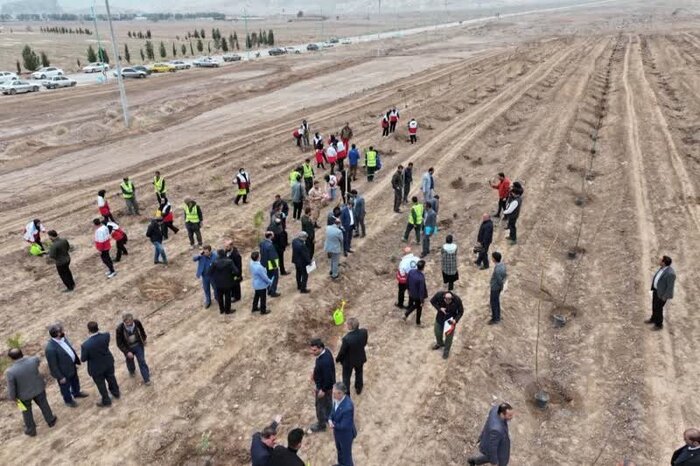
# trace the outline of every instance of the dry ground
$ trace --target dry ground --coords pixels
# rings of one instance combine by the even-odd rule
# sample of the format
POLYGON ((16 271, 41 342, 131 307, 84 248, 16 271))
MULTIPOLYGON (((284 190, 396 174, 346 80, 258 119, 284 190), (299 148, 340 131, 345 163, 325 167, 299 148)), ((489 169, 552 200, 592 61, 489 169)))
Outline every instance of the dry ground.
MULTIPOLYGON (((93 87, 61 93, 3 99, 0 177, 0 256, 7 265, 0 282, 0 338, 21 333, 28 353, 41 354, 48 324, 60 318, 76 346, 86 337, 85 323, 93 318, 112 331, 124 310, 134 311, 151 335, 147 353, 155 384, 148 388, 128 376, 117 354, 123 398, 105 412, 91 406, 97 393, 83 368, 80 376, 91 397, 74 411, 64 407, 54 383, 46 390, 60 421, 52 431, 40 424, 38 437, 29 440, 21 434, 21 419, 12 402, 0 405, 0 464, 204 464, 247 464, 250 435, 278 412, 285 416, 280 434, 313 421, 313 402, 306 384, 313 364, 303 345, 310 336, 322 336, 336 352, 342 332, 330 324, 330 310, 341 297, 370 333, 365 391, 355 399, 358 436, 354 446, 357 465, 460 465, 473 449, 489 405, 496 400, 510 400, 519 412, 511 425, 514 465, 608 465, 627 455, 641 465, 667 464, 684 428, 700 424, 696 355, 700 352, 694 304, 700 297, 700 194, 700 24, 690 9, 672 14, 681 2, 628 1, 544 14, 394 41, 377 57, 375 44, 315 56, 287 57, 273 63, 245 63, 234 72, 224 69, 127 85, 137 120, 129 132, 120 128, 116 89, 93 87), (148 184, 154 168, 166 174, 174 204, 194 195, 205 212, 204 238, 215 246, 232 236, 248 255, 255 212, 268 209, 274 193, 287 194, 287 173, 302 159, 289 134, 303 117, 325 135, 351 121, 358 145, 379 147, 386 167, 374 183, 356 182, 368 203, 368 237, 355 243, 355 253, 342 263, 342 279, 332 283, 325 274, 327 262, 319 253, 320 271, 310 278, 311 295, 295 295, 292 278, 285 278, 269 317, 249 314, 250 281, 235 315, 224 317, 201 308, 201 294, 183 232, 166 243, 171 267, 154 267, 144 234, 146 218, 128 218, 116 193, 124 172, 135 178, 144 212, 156 209, 148 184), (452 232, 461 248, 459 292, 467 306, 448 362, 432 351, 432 311, 425 309, 425 328, 402 322, 395 307, 394 271, 403 246, 399 239, 407 218, 392 213, 389 179, 396 164, 414 161, 417 175, 434 165, 441 199, 439 244, 452 232), (503 251, 510 275, 502 327, 487 327, 489 274, 472 268, 470 252, 481 214, 495 206, 495 195, 485 182, 500 170, 523 182, 526 190, 518 246, 508 246, 499 228, 493 248, 503 251), (130 238, 130 255, 108 282, 90 240, 95 192, 104 186, 130 238), (79 286, 74 294, 63 294, 53 267, 24 253, 20 230, 34 216, 61 232, 75 247, 72 266, 79 286), (652 333, 642 322, 650 312, 649 281, 661 254, 671 254, 679 278, 664 332, 652 333), (403 128, 391 139, 381 139, 376 116, 393 104, 421 123, 419 145, 409 146, 403 128), (243 165, 253 176, 252 204, 233 207, 231 177, 243 165), (543 386, 552 398, 546 411, 533 406, 533 393, 543 386), (568 318, 563 329, 551 325, 554 313, 568 318), (205 432, 212 433, 209 451, 198 450, 205 432), (197 89, 215 83, 217 90, 204 94, 197 89)), ((329 433, 307 438, 300 455, 312 464, 333 464, 335 450, 329 433)), ((437 249, 428 259, 429 292, 441 287, 437 249)))

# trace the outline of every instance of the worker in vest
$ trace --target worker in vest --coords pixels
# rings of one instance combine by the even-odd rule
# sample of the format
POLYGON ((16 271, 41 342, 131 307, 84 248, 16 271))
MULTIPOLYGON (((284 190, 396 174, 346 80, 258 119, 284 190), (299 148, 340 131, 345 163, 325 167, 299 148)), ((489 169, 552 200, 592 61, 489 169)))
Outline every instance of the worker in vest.
POLYGON ((277 292, 277 290, 279 279, 279 265, 280 263, 279 256, 273 242, 274 236, 273 232, 269 231, 265 231, 265 238, 259 245, 261 257, 260 262, 265 268, 267 272, 267 276, 272 281, 268 287, 268 295, 271 297, 277 297, 281 295, 277 292))
POLYGON ((408 223, 404 234, 403 241, 407 242, 410 233, 412 229, 415 230, 416 244, 421 244, 420 238, 421 240, 420 234, 423 222, 423 218, 424 208, 423 204, 419 203, 417 197, 413 195, 412 200, 413 204, 410 211, 409 216, 408 223))
POLYGON ((314 171, 311 164, 311 161, 308 157, 302 165, 302 174, 306 193, 313 187, 314 171))
POLYGON ((117 253, 114 262, 120 262, 122 255, 128 255, 128 252, 125 246, 128 241, 128 238, 125 232, 119 225, 114 222, 106 222, 105 224, 111 236, 111 238, 115 240, 117 249, 117 253))
POLYGON ((250 183, 250 178, 244 168, 240 168, 238 173, 236 176, 235 182, 238 186, 238 191, 234 202, 237 206, 242 198, 244 204, 247 203, 247 196, 249 192, 251 184, 250 183))
POLYGON ((159 171, 156 170, 154 178, 153 183, 158 204, 161 204, 162 198, 167 197, 167 190, 165 180, 161 175, 159 171))
POLYGON ((395 132, 397 123, 400 117, 397 109, 393 108, 390 112, 389 116, 389 120, 390 124, 389 130, 390 134, 395 132))
POLYGON ((109 229, 97 218, 92 221, 95 228, 94 241, 96 249, 100 252, 101 259, 108 269, 106 273, 108 278, 113 278, 116 274, 110 255, 111 246, 109 229))
POLYGON ((174 234, 178 234, 179 230, 178 228, 174 226, 174 215, 172 207, 167 198, 168 197, 163 196, 160 200, 160 205, 159 209, 162 220, 162 234, 164 239, 167 240, 168 238, 168 229, 172 230, 174 234))
POLYGON ((195 248, 194 240, 195 234, 197 239, 197 245, 200 249, 202 246, 201 226, 203 222, 203 216, 201 208, 197 205, 195 201, 187 197, 183 206, 185 219, 185 224, 190 244, 191 249, 195 248))
POLYGON ((408 124, 408 130, 411 144, 412 144, 416 143, 417 139, 417 132, 418 124, 416 120, 415 119, 411 119, 408 124))
POLYGON ((374 174, 377 168, 377 153, 371 145, 367 151, 366 150, 365 157, 365 165, 367 172, 367 181, 372 182, 374 179, 374 174))
POLYGON ((296 182, 301 180, 302 176, 302 167, 298 165, 295 169, 290 172, 289 177, 290 187, 293 187, 296 182))
POLYGON ((134 183, 130 181, 129 177, 125 177, 122 182, 120 186, 122 193, 122 195, 125 201, 128 215, 139 215, 139 208, 138 204, 136 200, 135 189, 134 183))
POLYGON ((111 212, 110 207, 106 199, 106 191, 101 189, 98 193, 97 203, 99 212, 102 215, 105 222, 110 221, 115 221, 115 220, 111 212))

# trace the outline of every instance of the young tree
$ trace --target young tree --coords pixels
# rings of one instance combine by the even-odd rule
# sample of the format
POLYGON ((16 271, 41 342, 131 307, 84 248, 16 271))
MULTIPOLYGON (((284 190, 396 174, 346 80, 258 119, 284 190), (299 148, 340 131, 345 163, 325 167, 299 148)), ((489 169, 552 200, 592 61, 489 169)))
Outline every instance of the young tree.
POLYGON ((146 55, 149 60, 154 60, 155 58, 154 50, 152 42, 148 39, 145 44, 146 51, 146 55))
POLYGON ((195 39, 199 39, 200 38, 199 31, 195 29, 194 32, 194 37, 195 39))
POLYGON ((272 29, 270 29, 267 35, 268 45, 274 46, 275 45, 274 34, 272 29))
POLYGON ((143 50, 141 47, 140 51, 140 55, 142 63, 143 62, 145 61, 145 55, 143 50))
POLYGON ((17 60, 16 63, 17 74, 18 76, 21 75, 21 66, 19 60, 17 60))
POLYGON ((181 44, 181 51, 183 56, 186 56, 187 52, 187 48, 185 44, 181 44))
POLYGON ((161 41, 159 50, 160 56, 161 58, 165 58, 167 54, 165 46, 163 42, 164 41, 161 41))
POLYGON ((200 36, 203 40, 204 39, 206 38, 205 33, 205 31, 203 27, 200 31, 200 36))
POLYGON ((41 63, 39 56, 33 51, 29 45, 25 45, 23 49, 22 53, 24 68, 30 71, 36 71, 40 67, 41 63))
POLYGON ((97 61, 97 56, 92 46, 93 45, 89 45, 87 51, 87 60, 90 64, 97 61))
POLYGON ((146 31, 146 37, 147 39, 151 39, 151 33, 150 29, 146 31))
POLYGON ((129 47, 128 49, 128 44, 125 43, 124 46, 124 59, 129 63, 131 63, 130 56, 129 47))
POLYGON ((98 61, 105 63, 109 63, 109 57, 105 49, 101 47, 100 47, 98 51, 98 61))
POLYGON ((225 37, 221 39, 221 47, 223 51, 224 52, 228 52, 229 50, 227 39, 225 37))
POLYGON ((208 41, 207 44, 208 53, 211 54, 211 41, 208 41))
POLYGON ((203 48, 203 43, 201 39, 197 39, 197 49, 199 53, 203 52, 204 46, 203 48))
POLYGON ((143 39, 144 38, 142 33, 143 32, 139 31, 137 36, 139 39, 143 39))
POLYGON ((128 31, 128 37, 131 38, 132 36, 131 31, 128 31))
POLYGON ((82 67, 80 60, 81 59, 76 59, 76 61, 78 69, 81 69, 82 67))
POLYGON ((172 55, 174 59, 177 55, 177 49, 175 44, 173 41, 172 46, 172 55))
POLYGON ((253 32, 251 35, 251 47, 257 47, 259 43, 259 38, 256 32, 253 32))
POLYGON ((245 43, 246 49, 248 49, 252 48, 252 42, 250 34, 247 34, 246 37, 245 43))
POLYGON ((192 42, 190 40, 189 44, 190 54, 192 56, 196 55, 194 53, 192 42))
POLYGON ((40 52, 41 63, 43 67, 47 67, 50 66, 50 61, 48 57, 44 51, 40 52))

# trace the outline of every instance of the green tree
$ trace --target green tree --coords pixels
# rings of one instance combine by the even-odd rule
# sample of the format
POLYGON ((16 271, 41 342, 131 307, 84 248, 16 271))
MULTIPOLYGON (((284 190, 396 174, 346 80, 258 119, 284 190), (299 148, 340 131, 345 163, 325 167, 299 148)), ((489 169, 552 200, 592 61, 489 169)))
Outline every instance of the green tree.
POLYGON ((274 46, 275 44, 274 34, 272 29, 270 29, 267 35, 268 45, 274 46))
POLYGON ((250 34, 247 34, 246 37, 245 43, 246 49, 248 49, 252 48, 252 42, 250 34))
POLYGON ((201 39, 205 39, 206 38, 205 34, 205 30, 202 28, 200 31, 200 37, 201 39))
POLYGON ((124 46, 124 59, 129 63, 131 63, 130 56, 129 47, 128 49, 128 44, 125 43, 124 46))
POLYGON ((160 55, 161 58, 165 58, 167 54, 165 46, 162 40, 160 43, 159 51, 160 55))
POLYGON ((109 57, 105 49, 101 47, 100 47, 98 51, 98 61, 105 63, 109 63, 109 57))
POLYGON ((177 56, 177 49, 175 44, 173 41, 172 46, 172 56, 175 57, 177 56))
POLYGON ((31 48, 29 45, 25 45, 23 49, 22 53, 24 68, 30 71, 36 71, 41 65, 41 61, 39 57, 31 48))
POLYGON ((183 56, 186 56, 187 52, 187 48, 185 44, 181 44, 181 51, 183 56))
POLYGON ((90 64, 97 61, 97 56, 94 49, 93 49, 92 45, 89 45, 87 51, 87 60, 90 64))
POLYGON ((18 59, 16 62, 17 75, 19 76, 21 73, 21 67, 20 62, 18 59))
POLYGON ((78 69, 81 69, 82 67, 80 60, 81 59, 77 59, 76 62, 78 69))
POLYGON ((152 42, 149 39, 145 44, 146 51, 146 55, 149 60, 154 60, 155 58, 154 50, 152 42))
POLYGON ((204 46, 203 48, 203 43, 201 39, 197 39, 197 49, 199 53, 203 52, 204 46))
POLYGON ((192 56, 196 55, 194 53, 192 42, 190 40, 189 44, 190 54, 192 56))
POLYGON ((140 55, 142 63, 143 62, 145 61, 145 55, 143 50, 141 47, 140 51, 140 55))
POLYGON ((128 31, 128 37, 131 38, 132 36, 131 31, 128 31))
POLYGON ((200 38, 199 31, 195 29, 194 32, 194 37, 195 39, 199 39, 200 38))
POLYGON ((41 51, 40 54, 41 62, 43 67, 47 67, 50 66, 50 61, 48 57, 45 52, 41 51))
POLYGON ((225 37, 221 39, 221 47, 224 52, 228 52, 229 50, 228 43, 225 37))
POLYGON ((149 39, 151 39, 151 31, 149 30, 147 30, 146 34, 146 38, 149 39))
POLYGON ((233 37, 233 38, 231 42, 232 50, 233 48, 233 44, 235 41, 235 44, 236 50, 240 50, 239 42, 238 39, 237 34, 234 30, 233 37))

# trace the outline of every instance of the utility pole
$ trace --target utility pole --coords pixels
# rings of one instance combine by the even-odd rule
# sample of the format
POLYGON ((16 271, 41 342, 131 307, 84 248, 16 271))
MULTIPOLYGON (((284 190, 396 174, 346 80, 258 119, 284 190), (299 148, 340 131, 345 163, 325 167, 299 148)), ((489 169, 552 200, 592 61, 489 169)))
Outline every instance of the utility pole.
MULTIPOLYGON (((246 37, 245 42, 246 40, 247 59, 249 62, 250 58, 250 54, 249 39, 247 21, 248 18, 247 13, 245 7, 244 9, 244 21, 246 37)), ((252 46, 252 42, 250 42, 251 47, 252 46)))
MULTIPOLYGON (((93 20, 95 31, 97 41, 98 49, 97 53, 98 61, 102 62, 101 57, 101 48, 102 50, 97 24, 95 11, 94 6, 94 1, 91 7, 93 16, 93 20)), ((103 65, 102 70, 102 74, 104 79, 103 83, 107 81, 107 75, 106 71, 103 65)), ((99 77, 98 80, 99 83, 99 77)))
POLYGON ((112 22, 109 4, 109 0, 105 0, 106 11, 110 32, 113 47, 113 51, 116 62, 117 78, 120 94, 121 103, 122 107, 125 125, 128 129, 130 122, 126 93, 121 70, 121 66, 119 54, 119 50, 112 22))

